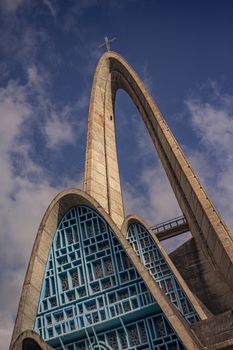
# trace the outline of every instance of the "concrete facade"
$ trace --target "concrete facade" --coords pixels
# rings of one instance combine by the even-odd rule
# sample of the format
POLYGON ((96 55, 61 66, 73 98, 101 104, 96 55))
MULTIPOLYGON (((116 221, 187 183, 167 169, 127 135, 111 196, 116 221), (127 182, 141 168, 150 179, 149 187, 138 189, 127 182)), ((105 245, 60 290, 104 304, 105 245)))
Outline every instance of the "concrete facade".
POLYGON ((233 301, 232 292, 228 285, 222 277, 218 270, 213 265, 207 255, 204 254, 203 251, 193 237, 178 248, 169 255, 171 259, 191 290, 208 309, 213 315, 217 315, 233 309, 233 301))
POLYGON ((68 210, 77 205, 86 205, 96 210, 111 227, 117 238, 131 259, 138 272, 183 343, 187 349, 233 349, 233 337, 232 330, 233 318, 231 309, 233 305, 233 242, 230 233, 208 197, 196 175, 189 164, 156 105, 132 67, 118 54, 108 51, 101 58, 97 67, 92 88, 89 112, 86 157, 84 181, 84 192, 76 189, 68 189, 57 195, 48 208, 43 218, 37 234, 25 279, 11 343, 11 350, 47 350, 51 349, 38 334, 32 331, 38 307, 41 288, 49 253, 59 223, 68 210), (193 238, 175 251, 169 257, 158 240, 145 222, 135 214, 125 218, 123 204, 116 148, 114 114, 115 95, 118 89, 124 89, 132 99, 142 117, 162 163, 182 211, 188 223, 193 238), (142 223, 158 246, 164 257, 198 314, 200 319, 193 327, 188 324, 145 268, 126 238, 127 228, 132 221, 142 223))

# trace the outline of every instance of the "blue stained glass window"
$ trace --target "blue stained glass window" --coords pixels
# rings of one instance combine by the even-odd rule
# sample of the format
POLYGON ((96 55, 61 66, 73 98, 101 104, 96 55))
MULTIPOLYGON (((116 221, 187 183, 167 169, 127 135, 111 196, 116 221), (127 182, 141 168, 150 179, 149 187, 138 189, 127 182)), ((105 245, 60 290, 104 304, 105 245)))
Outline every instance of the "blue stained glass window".
POLYGON ((45 272, 34 329, 41 335, 43 339, 56 349, 76 350, 93 349, 132 349, 136 350, 143 349, 184 349, 183 345, 164 315, 156 301, 137 272, 131 260, 119 242, 111 228, 95 210, 85 206, 78 206, 70 209, 62 219, 56 232, 49 255, 45 272))
POLYGON ((199 318, 194 308, 188 299, 178 281, 159 249, 157 245, 145 227, 137 222, 133 222, 135 223, 131 223, 128 229, 127 238, 134 250, 150 273, 158 283, 160 287, 170 299, 172 303, 176 306, 188 322, 192 323, 200 319, 199 318))

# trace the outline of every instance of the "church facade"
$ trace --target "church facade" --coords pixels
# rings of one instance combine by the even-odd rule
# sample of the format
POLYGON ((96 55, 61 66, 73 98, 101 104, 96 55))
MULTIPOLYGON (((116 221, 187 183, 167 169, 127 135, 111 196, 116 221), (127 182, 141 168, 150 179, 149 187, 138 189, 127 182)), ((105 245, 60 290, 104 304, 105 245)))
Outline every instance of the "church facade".
POLYGON ((184 155, 162 115, 140 79, 131 66, 118 54, 110 51, 103 54, 97 66, 92 88, 89 112, 84 184, 84 190, 68 189, 57 195, 48 208, 43 218, 37 234, 24 283, 11 343, 11 350, 40 350, 57 349, 61 350, 128 349, 134 350, 233 349, 233 243, 231 235, 184 155), (184 216, 181 221, 177 220, 153 230, 137 214, 125 217, 122 196, 115 139, 114 106, 117 89, 124 89, 134 102, 146 126, 184 216), (193 237, 168 255, 159 241, 189 230, 193 237))

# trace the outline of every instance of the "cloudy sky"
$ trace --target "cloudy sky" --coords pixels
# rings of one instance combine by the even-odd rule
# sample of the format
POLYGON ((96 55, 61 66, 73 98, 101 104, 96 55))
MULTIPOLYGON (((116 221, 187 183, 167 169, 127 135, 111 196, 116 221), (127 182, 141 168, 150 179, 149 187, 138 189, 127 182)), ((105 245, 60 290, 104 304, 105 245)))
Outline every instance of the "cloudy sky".
MULTIPOLYGON (((182 1, 152 0, 0 0, 0 82, 0 223, 0 350, 7 350, 11 334, 25 271, 37 229, 44 212, 52 199, 61 189, 74 186, 81 189, 84 163, 88 106, 92 79, 96 64, 104 49, 98 49, 105 35, 118 38, 112 45, 112 49, 124 56, 138 73, 155 99, 180 144, 228 225, 233 228, 233 70, 233 4, 231 0, 182 1)), ((152 224, 177 216, 180 212, 138 113, 125 93, 120 91, 117 96, 116 119, 118 151, 126 212, 137 212, 152 224)))

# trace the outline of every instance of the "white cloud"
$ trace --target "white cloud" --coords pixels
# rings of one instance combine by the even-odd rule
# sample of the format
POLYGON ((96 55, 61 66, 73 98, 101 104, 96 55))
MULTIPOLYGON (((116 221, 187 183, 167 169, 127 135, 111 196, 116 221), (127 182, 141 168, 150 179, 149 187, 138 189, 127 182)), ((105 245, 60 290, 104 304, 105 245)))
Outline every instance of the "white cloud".
MULTIPOLYGON (((227 106, 223 103, 221 106, 217 107, 208 103, 201 103, 201 101, 195 100, 187 100, 187 106, 191 115, 192 119, 192 124, 194 129, 201 141, 205 146, 208 150, 217 152, 218 156, 224 153, 232 160, 232 153, 228 151, 233 148, 233 117, 232 110, 227 106)), ((224 158, 224 163, 226 160, 224 158)))
POLYGON ((6 11, 10 13, 15 13, 19 7, 20 6, 24 3, 25 3, 25 0, 1 0, 0 4, 0 8, 1 8, 6 11))
POLYGON ((28 82, 29 86, 34 88, 38 91, 42 92, 42 90, 45 80, 45 73, 44 71, 42 76, 42 74, 39 74, 38 69, 35 65, 33 65, 27 68, 27 70, 28 82))
POLYGON ((20 294, 20 291, 26 265, 38 225, 43 212, 57 190, 51 187, 43 176, 38 183, 34 183, 24 174, 18 174, 16 177, 11 157, 11 151, 23 153, 26 161, 25 168, 29 167, 30 171, 38 172, 38 167, 33 165, 27 150, 17 139, 23 132, 22 125, 32 117, 32 108, 27 101, 27 87, 20 85, 14 81, 10 81, 6 88, 0 88, 0 113, 1 117, 0 130, 0 166, 1 170, 0 189, 0 216, 1 228, 0 261, 1 291, 0 302, 1 316, 0 325, 1 343, 0 347, 2 350, 8 347, 14 319, 20 294))
MULTIPOLYGON (((178 217, 182 214, 176 199, 166 175, 160 163, 156 163, 151 167, 141 167, 137 182, 132 185, 123 182, 123 190, 125 210, 127 215, 134 213, 138 214, 143 217, 150 226, 156 225, 165 221, 178 217), (143 188, 143 190, 137 188, 139 187, 143 188)), ((166 241, 162 242, 166 250, 170 252, 190 238, 190 233, 186 233, 182 235, 166 241)), ((141 151, 144 158, 150 147, 148 142, 144 139, 144 142, 139 142, 139 152, 136 156, 138 159, 141 151), (141 148, 144 143, 145 148, 141 148)), ((155 150, 153 150, 153 156, 156 157, 155 150)))
POLYGON ((124 184, 124 201, 127 213, 136 213, 142 216, 150 225, 154 225, 164 221, 181 215, 181 212, 166 176, 161 166, 157 165, 156 167, 152 168, 142 168, 142 172, 138 179, 138 186, 142 186, 146 190, 141 194, 137 189, 137 185, 132 186, 128 184, 124 184))
MULTIPOLYGON (((142 118, 138 115, 136 115, 130 120, 131 126, 130 126, 134 131, 135 139, 131 140, 134 144, 135 153, 131 156, 131 162, 135 161, 137 163, 136 168, 138 169, 137 180, 134 184, 125 183, 123 178, 123 191, 125 207, 127 214, 136 213, 142 216, 150 225, 154 225, 166 220, 171 219, 181 214, 180 210, 168 180, 166 175, 158 158, 157 153, 143 122, 137 118, 142 118)), ((127 129, 130 127, 128 122, 127 129)))
POLYGON ((51 15, 55 18, 56 18, 56 10, 54 6, 50 0, 43 0, 44 5, 49 9, 51 15))
POLYGON ((226 95, 222 93, 216 88, 216 84, 213 85, 211 91, 210 103, 203 102, 201 99, 188 99, 186 103, 191 119, 193 129, 200 142, 198 149, 188 151, 191 162, 197 170, 202 180, 205 184, 210 195, 213 199, 217 208, 220 212, 231 230, 233 230, 233 221, 232 217, 233 209, 233 181, 233 157, 232 153, 233 145, 233 96, 226 95))
MULTIPOLYGON (((28 81, 24 86, 15 81, 10 81, 6 87, 0 89, 0 114, 1 118, 0 129, 0 166, 1 170, 0 185, 0 220, 2 229, 0 235, 0 278, 1 282, 0 301, 1 318, 0 323, 0 350, 7 349, 9 344, 24 276, 36 233, 44 212, 54 196, 63 188, 74 184, 73 180, 64 178, 60 187, 51 185, 45 173, 45 169, 36 164, 31 157, 32 142, 26 135, 33 122, 38 122, 38 115, 41 111, 41 107, 37 105, 36 95, 39 95, 38 101, 40 102, 45 94, 43 81, 34 66, 27 70, 28 76, 28 81), (20 163, 19 169, 15 167, 14 158, 19 159, 20 163)), ((59 121, 47 96, 46 109, 49 105, 51 116, 48 112, 47 135, 49 139, 50 145, 59 147, 75 138, 69 126, 65 122, 59 121)), ((73 108, 68 106, 63 109, 63 115, 72 114, 73 108)), ((84 104, 81 99, 78 104, 84 104)), ((79 185, 80 181, 74 185, 79 185)))
POLYGON ((64 121, 60 119, 56 113, 52 113, 52 114, 51 118, 47 121, 45 127, 45 131, 47 138, 47 146, 52 149, 55 148, 60 145, 66 143, 72 143, 74 142, 75 136, 74 130, 71 124, 69 124, 65 119, 64 121))
POLYGON ((1 117, 0 130, 0 137, 1 141, 0 148, 3 151, 7 150, 11 146, 14 139, 17 133, 17 129, 23 122, 26 119, 30 116, 31 111, 30 107, 27 103, 25 97, 25 87, 19 85, 14 81, 10 81, 6 88, 0 88, 0 113, 1 117))
POLYGON ((153 89, 155 84, 155 80, 153 79, 151 74, 149 70, 148 63, 149 62, 145 61, 143 66, 142 69, 142 79, 145 85, 149 92, 153 91, 153 89))
POLYGON ((82 95, 73 105, 67 105, 58 112, 53 105, 49 104, 50 113, 50 117, 46 119, 44 127, 44 131, 48 148, 53 149, 61 146, 65 144, 74 144, 77 139, 81 137, 85 128, 85 120, 80 118, 81 112, 87 105, 87 100, 86 96, 82 95))

